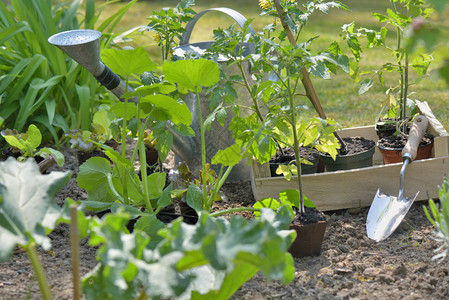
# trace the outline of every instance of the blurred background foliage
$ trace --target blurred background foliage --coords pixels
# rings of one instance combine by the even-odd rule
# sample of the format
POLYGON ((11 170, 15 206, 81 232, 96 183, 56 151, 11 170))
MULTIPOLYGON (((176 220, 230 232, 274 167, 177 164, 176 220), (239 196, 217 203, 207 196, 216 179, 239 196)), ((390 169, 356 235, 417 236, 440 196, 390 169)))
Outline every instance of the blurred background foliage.
MULTIPOLYGON (((103 87, 99 86, 93 76, 79 66, 58 49, 47 43, 47 38, 57 32, 70 29, 89 28, 100 30, 103 34, 101 48, 132 46, 145 46, 154 61, 159 62, 160 52, 151 32, 138 32, 138 27, 149 24, 148 18, 152 13, 166 7, 176 7, 177 0, 104 1, 98 0, 52 1, 48 0, 12 0, 0 2, 0 116, 4 121, 3 128, 13 128, 20 131, 32 123, 37 123, 44 135, 45 140, 61 141, 62 134, 70 129, 89 129, 92 115, 100 104, 116 100, 103 87)), ((383 88, 375 85, 367 94, 357 95, 358 85, 347 74, 337 74, 330 80, 313 80, 326 115, 337 120, 343 127, 372 125, 381 107, 382 99, 386 97, 383 88)), ((435 114, 445 127, 449 129, 448 86, 438 71, 443 69, 448 58, 447 48, 449 17, 448 9, 443 0, 429 0, 434 5, 439 5, 440 11, 431 19, 439 29, 439 38, 434 42, 433 53, 435 60, 430 66, 429 73, 414 90, 412 98, 428 101, 435 114)), ((372 15, 373 12, 384 13, 391 2, 387 0, 342 0, 351 10, 331 10, 329 14, 319 13, 310 20, 305 33, 306 38, 321 36, 313 46, 323 48, 335 40, 342 41, 341 26, 353 22, 362 27, 377 29, 381 26, 372 15)), ((247 18, 253 19, 252 25, 257 31, 273 21, 268 17, 260 16, 261 9, 257 0, 216 0, 212 1, 198 0, 193 8, 197 12, 214 7, 227 7, 237 10, 247 18)), ((234 20, 223 14, 212 12, 202 17, 196 26, 190 42, 212 40, 214 29, 230 27, 234 20)), ((376 69, 388 60, 390 54, 380 48, 364 49, 360 63, 361 69, 367 71, 376 69)), ((310 117, 315 111, 311 108, 305 117, 310 117)), ((300 5, 306 1, 298 1, 300 5)), ((387 38, 395 39, 393 35, 387 38)))

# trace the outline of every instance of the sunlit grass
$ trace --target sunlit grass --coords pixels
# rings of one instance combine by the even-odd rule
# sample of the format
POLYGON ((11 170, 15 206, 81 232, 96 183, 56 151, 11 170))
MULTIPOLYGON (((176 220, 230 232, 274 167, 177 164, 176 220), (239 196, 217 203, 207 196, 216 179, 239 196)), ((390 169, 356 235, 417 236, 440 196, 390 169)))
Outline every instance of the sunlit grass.
MULTIPOLYGON (((385 97, 385 90, 376 82, 373 88, 367 93, 363 95, 357 95, 358 85, 346 74, 333 75, 332 80, 312 79, 327 116, 335 119, 344 127, 367 125, 372 124, 381 109, 381 105, 385 97)), ((353 22, 360 26, 377 29, 380 25, 371 14, 373 12, 384 13, 389 4, 389 0, 351 0, 343 2, 352 10, 334 9, 328 14, 319 13, 310 20, 303 35, 302 42, 319 34, 320 38, 314 42, 314 47, 321 48, 326 47, 336 40, 344 44, 340 35, 342 24, 353 22)), ((434 113, 447 129, 449 126, 449 111, 446 103, 449 95, 447 87, 435 73, 439 65, 439 60, 431 64, 429 75, 416 86, 410 88, 415 93, 411 98, 428 101, 434 113)), ((236 10, 248 18, 254 18, 252 25, 256 31, 260 31, 264 26, 272 22, 271 18, 259 16, 260 10, 257 0, 217 0, 213 1, 197 0, 194 9, 199 12, 205 9, 215 7, 228 7, 236 10)), ((146 25, 153 10, 159 10, 163 7, 173 7, 179 2, 176 0, 153 0, 149 1, 139 1, 123 19, 117 28, 124 31, 139 25, 146 25)), ((221 13, 212 12, 203 16, 195 27, 190 42, 207 41, 213 39, 213 30, 218 27, 225 28, 230 26, 234 22, 231 18, 221 13)), ((395 60, 390 53, 383 49, 364 49, 360 63, 361 69, 365 71, 375 70, 385 63, 395 60)), ((159 51, 154 42, 151 33, 146 32, 142 34, 136 34, 132 36, 134 40, 133 45, 145 46, 152 57, 159 57, 159 51)), ((103 17, 107 17, 125 3, 119 2, 111 5, 107 5, 103 17)), ((394 74, 386 74, 386 80, 389 85, 397 84, 398 77, 394 74)), ((305 112, 304 116, 313 115, 313 110, 305 112)), ((394 34, 388 37, 395 40, 394 34)))

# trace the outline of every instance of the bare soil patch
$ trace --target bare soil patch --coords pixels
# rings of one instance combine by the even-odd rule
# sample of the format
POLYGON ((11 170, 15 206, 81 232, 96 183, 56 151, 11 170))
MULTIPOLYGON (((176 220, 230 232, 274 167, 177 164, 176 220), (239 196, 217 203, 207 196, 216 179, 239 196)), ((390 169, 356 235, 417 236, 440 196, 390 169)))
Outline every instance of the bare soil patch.
MULTIPOLYGON (((238 290, 232 299, 407 299, 447 299, 449 295, 449 264, 447 259, 441 263, 431 260, 435 250, 441 244, 433 239, 433 228, 425 216, 422 206, 427 203, 419 202, 414 204, 402 223, 393 235, 384 241, 377 243, 369 239, 366 235, 365 225, 368 208, 326 212, 328 225, 321 256, 295 259, 295 278, 291 284, 284 285, 276 281, 267 283, 259 273, 238 290)), ((55 299, 72 299, 71 258, 68 225, 60 224, 50 235, 52 242, 52 249, 46 252, 39 248, 39 254, 46 272, 55 299)), ((41 299, 39 288, 26 253, 18 249, 10 261, 0 264, 0 299, 41 299)), ((223 190, 229 200, 214 204, 216 210, 220 207, 251 206, 254 202, 249 181, 227 183, 223 190)), ((62 168, 52 166, 52 170, 69 170, 73 172, 72 178, 69 183, 58 195, 57 201, 61 205, 67 197, 78 200, 86 200, 87 193, 76 185, 78 166, 75 154, 72 150, 63 150, 66 157, 66 165, 62 168)), ((88 241, 85 239, 81 241, 81 271, 83 275, 90 271, 95 265, 96 249, 88 245, 88 241)))

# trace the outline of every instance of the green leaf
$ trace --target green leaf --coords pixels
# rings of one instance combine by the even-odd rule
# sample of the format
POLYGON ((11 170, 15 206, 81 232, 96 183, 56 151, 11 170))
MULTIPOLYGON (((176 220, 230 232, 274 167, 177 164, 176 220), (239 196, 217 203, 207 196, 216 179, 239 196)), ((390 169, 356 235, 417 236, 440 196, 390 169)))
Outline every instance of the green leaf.
POLYGON ((104 63, 115 73, 123 76, 128 77, 133 74, 142 74, 146 71, 151 71, 156 69, 157 65, 150 60, 148 52, 142 47, 138 47, 132 50, 104 49, 101 53, 101 58, 104 63))
POLYGON ((371 79, 365 79, 361 81, 360 84, 358 92, 359 95, 361 95, 367 92, 373 85, 373 80, 371 79))
POLYGON ((163 72, 167 81, 177 84, 180 88, 195 92, 200 89, 201 86, 208 87, 218 82, 220 73, 218 64, 210 60, 202 59, 198 59, 194 60, 181 60, 174 62, 166 61, 163 66, 163 72))
POLYGON ((40 131, 34 124, 30 124, 32 125, 29 125, 27 133, 28 133, 28 137, 26 140, 32 148, 33 149, 37 149, 40 145, 42 140, 42 136, 40 131))
POLYGON ((212 158, 212 164, 221 164, 224 166, 233 166, 239 163, 243 156, 241 153, 240 145, 234 144, 225 149, 221 149, 217 151, 216 155, 212 158))
MULTIPOLYGON (((255 208, 261 209, 264 208, 269 208, 275 211, 277 211, 281 205, 281 204, 278 200, 271 198, 265 198, 263 199, 258 201, 252 206, 255 208)), ((259 217, 261 212, 255 211, 254 214, 257 217, 259 217)))
POLYGON ((139 230, 144 232, 150 237, 150 241, 148 245, 149 249, 154 249, 158 243, 162 240, 162 237, 158 235, 158 231, 161 229, 165 228, 165 224, 160 221, 155 215, 149 215, 147 214, 138 219, 134 227, 134 231, 139 230))
POLYGON ((192 125, 192 116, 190 110, 184 102, 179 102, 168 96, 159 94, 157 95, 150 95, 140 99, 140 105, 143 110, 148 112, 151 111, 151 107, 155 107, 153 113, 157 118, 158 120, 165 121, 169 120, 178 125, 192 125))
POLYGON ((46 237, 46 230, 53 229, 60 215, 61 211, 60 207, 56 204, 55 196, 67 183, 71 176, 70 172, 55 172, 45 175, 41 174, 37 165, 32 159, 22 163, 18 162, 11 157, 4 162, 0 162, 0 241, 0 262, 4 262, 10 258, 16 245, 27 246, 31 242, 35 242, 41 246, 47 251, 50 247, 50 239, 46 237))
POLYGON ((111 165, 110 161, 104 158, 100 157, 93 157, 89 159, 79 167, 79 173, 77 179, 80 188, 84 188, 88 193, 88 200, 93 201, 108 202, 112 202, 114 198, 110 192, 108 185, 108 176, 111 172, 111 165))
POLYGON ((197 213, 198 214, 202 211, 203 207, 203 192, 197 185, 193 184, 192 184, 188 187, 186 195, 186 201, 188 205, 194 209, 197 213))
POLYGON ((163 190, 162 194, 159 198, 157 202, 157 211, 158 213, 161 209, 170 205, 173 203, 173 198, 171 197, 173 188, 173 182, 171 182, 169 186, 163 190))
POLYGON ((164 172, 155 172, 147 176, 148 184, 148 195, 150 199, 154 198, 158 198, 161 196, 165 186, 166 182, 166 173, 164 172))

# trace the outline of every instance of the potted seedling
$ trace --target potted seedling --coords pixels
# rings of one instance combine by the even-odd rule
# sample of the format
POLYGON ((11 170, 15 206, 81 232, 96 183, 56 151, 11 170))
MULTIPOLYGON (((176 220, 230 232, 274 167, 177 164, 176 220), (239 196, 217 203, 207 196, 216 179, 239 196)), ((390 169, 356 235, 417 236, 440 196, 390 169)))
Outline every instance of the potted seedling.
MULTIPOLYGON (((331 155, 335 160, 340 144, 334 133, 337 127, 334 121, 317 117, 305 118, 302 113, 304 105, 301 100, 305 95, 308 99, 313 88, 310 81, 305 81, 310 71, 313 75, 324 78, 330 78, 330 73, 339 68, 349 72, 349 59, 342 54, 335 43, 330 48, 315 54, 309 49, 313 39, 298 44, 296 38, 286 41, 287 36, 300 33, 307 15, 298 9, 295 3, 283 0, 281 8, 282 15, 274 6, 280 6, 280 2, 260 1, 265 14, 274 16, 278 19, 291 21, 280 32, 278 37, 273 23, 265 28, 265 35, 250 34, 248 22, 240 32, 232 27, 215 32, 216 42, 210 52, 211 57, 215 57, 219 54, 229 58, 229 63, 236 64, 241 71, 239 76, 230 77, 229 81, 246 86, 253 104, 249 107, 235 105, 236 116, 230 126, 237 144, 244 148, 261 163, 267 163, 278 149, 285 147, 293 149, 296 163, 279 166, 277 172, 289 179, 297 181, 297 191, 288 193, 290 200, 294 199, 296 209, 291 211, 297 221, 312 210, 306 207, 302 183, 302 163, 310 164, 299 152, 301 147, 316 148, 331 155), (243 49, 236 49, 235 44, 253 43, 255 49, 254 53, 247 56, 240 55, 243 49), (251 75, 243 66, 243 61, 249 61, 251 65, 251 75)), ((308 14, 320 9, 325 11, 334 5, 343 6, 335 2, 309 1, 306 6, 308 14)), ((315 210, 311 214, 320 214, 315 210)))
MULTIPOLYGON (((401 151, 408 139, 409 126, 417 112, 415 101, 409 98, 412 93, 410 87, 417 85, 426 74, 433 57, 421 50, 410 53, 408 37, 412 31, 417 30, 422 27, 433 10, 426 7, 423 1, 417 0, 390 0, 391 5, 386 14, 373 13, 374 17, 383 24, 379 31, 363 28, 355 30, 353 23, 344 27, 349 39, 356 40, 356 36, 365 36, 368 41, 368 47, 382 47, 393 54, 394 60, 385 63, 377 70, 364 73, 372 77, 361 80, 359 94, 364 94, 373 86, 374 78, 378 78, 380 84, 385 90, 386 97, 382 104, 382 108, 375 122, 375 129, 379 137, 378 146, 384 157, 384 163, 401 162, 401 151), (388 84, 390 79, 384 74, 392 72, 396 75, 392 85, 388 84), (390 42, 388 36, 390 32, 397 34, 394 42, 390 42)), ((433 137, 426 134, 418 149, 417 159, 427 158, 431 156, 433 137)))
POLYGON ((67 132, 65 136, 70 139, 71 148, 77 150, 77 156, 79 165, 83 164, 88 159, 95 156, 106 157, 101 147, 104 145, 117 149, 119 148, 119 144, 116 140, 118 133, 118 129, 117 118, 113 111, 106 105, 101 105, 98 110, 94 113, 91 125, 92 130, 82 130, 74 129, 67 132))

